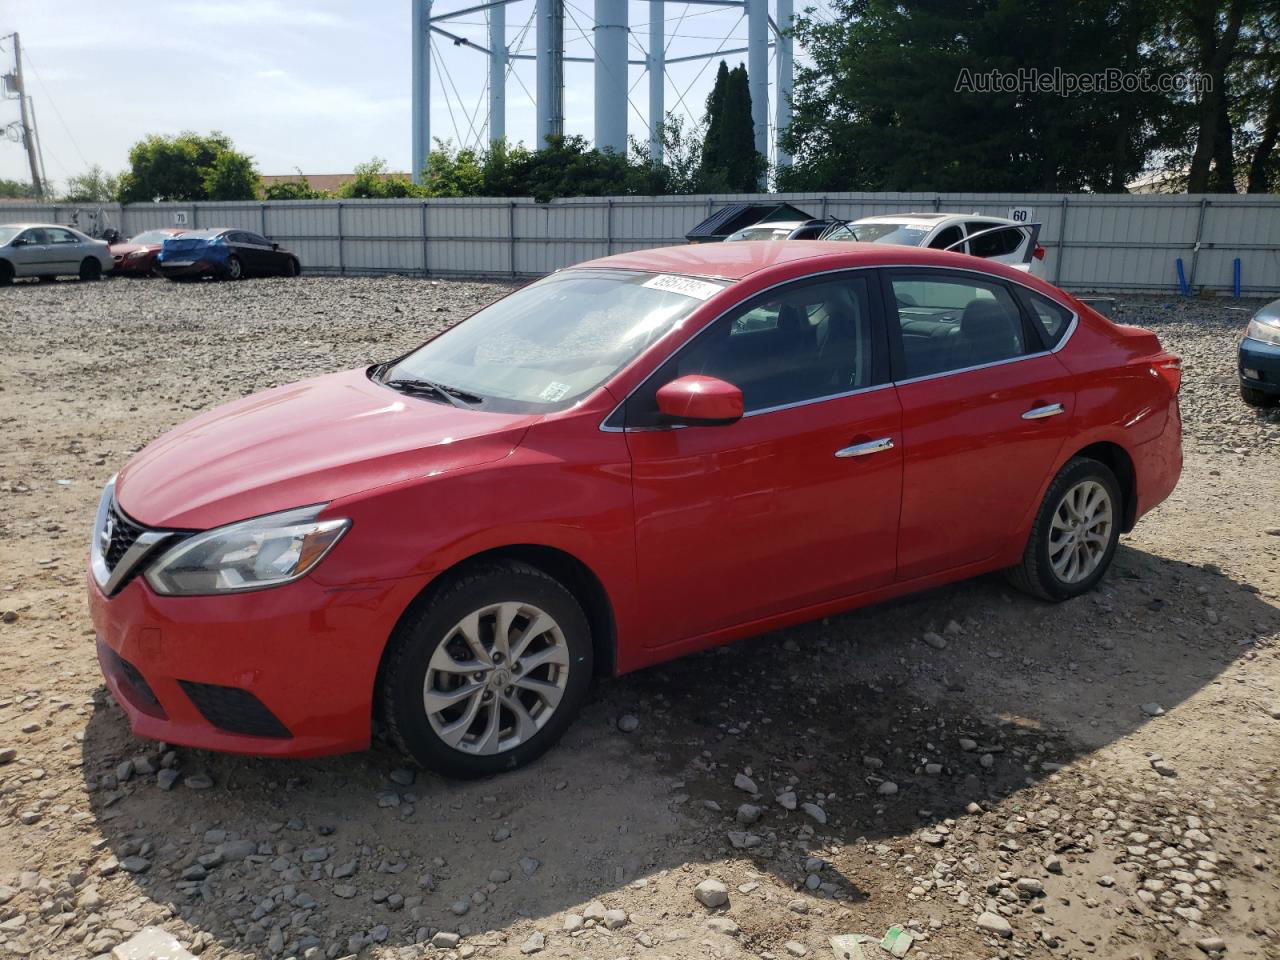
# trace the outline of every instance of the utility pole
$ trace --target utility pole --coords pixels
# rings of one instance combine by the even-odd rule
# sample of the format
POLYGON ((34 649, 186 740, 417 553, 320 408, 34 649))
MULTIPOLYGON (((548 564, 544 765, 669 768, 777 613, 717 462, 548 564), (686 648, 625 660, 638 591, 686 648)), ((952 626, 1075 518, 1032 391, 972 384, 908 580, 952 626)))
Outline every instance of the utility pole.
POLYGON ((45 194, 45 184, 40 172, 40 167, 37 150, 33 112, 29 104, 23 76, 19 33, 15 32, 9 36, 13 40, 14 72, 10 78, 19 100, 22 138, 28 157, 32 184, 37 197, 43 198, 45 194))

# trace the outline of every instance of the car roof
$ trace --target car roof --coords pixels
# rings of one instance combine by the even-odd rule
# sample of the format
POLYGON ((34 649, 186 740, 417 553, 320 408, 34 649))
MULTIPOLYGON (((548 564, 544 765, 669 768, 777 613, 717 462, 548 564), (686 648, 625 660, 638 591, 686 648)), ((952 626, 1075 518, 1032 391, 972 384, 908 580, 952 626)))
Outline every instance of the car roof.
POLYGON ((65 224, 48 223, 40 222, 25 222, 23 223, 8 223, 0 224, 0 228, 26 229, 31 228, 46 228, 77 229, 65 224))
POLYGON ((1005 217, 976 213, 939 212, 935 213, 912 213, 879 215, 862 218, 850 222, 858 224, 869 223, 906 223, 932 226, 951 219, 968 220, 978 219, 1000 224, 1023 225, 1005 217))
MULTIPOLYGON (((585 262, 569 269, 593 268, 615 269, 739 280, 757 272, 812 260, 813 272, 830 269, 896 265, 940 266, 974 270, 1010 277, 1005 268, 988 260, 957 253, 887 244, 808 240, 763 240, 680 245, 629 252, 585 262)), ((1014 271, 1015 278, 1022 279, 1022 275, 1014 271)))

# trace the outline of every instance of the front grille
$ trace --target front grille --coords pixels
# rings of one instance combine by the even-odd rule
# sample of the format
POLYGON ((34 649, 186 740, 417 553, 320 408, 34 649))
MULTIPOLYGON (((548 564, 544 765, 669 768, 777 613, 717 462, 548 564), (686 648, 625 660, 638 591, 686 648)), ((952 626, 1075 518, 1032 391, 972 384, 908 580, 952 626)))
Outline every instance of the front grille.
POLYGON ((167 715, 155 694, 138 669, 131 663, 123 658, 108 646, 102 643, 101 648, 108 667, 127 688, 124 692, 139 710, 150 715, 165 719, 167 715))
POLYGON ((245 689, 179 680, 180 686, 209 723, 227 732, 252 736, 275 738, 289 738, 293 735, 281 722, 256 696, 245 689))
POLYGON ((111 538, 104 553, 104 560, 109 571, 113 570, 127 551, 147 529, 128 518, 113 500, 109 507, 109 519, 112 531, 111 538))

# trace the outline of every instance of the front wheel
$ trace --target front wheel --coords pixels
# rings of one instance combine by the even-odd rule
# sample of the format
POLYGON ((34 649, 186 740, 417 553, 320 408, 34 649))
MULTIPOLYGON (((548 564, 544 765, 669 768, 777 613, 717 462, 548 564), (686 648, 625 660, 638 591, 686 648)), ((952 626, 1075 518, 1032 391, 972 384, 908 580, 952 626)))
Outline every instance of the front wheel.
POLYGON ((14 269, 8 261, 0 260, 0 286, 7 286, 12 284, 14 277, 14 269))
POLYGON ((1023 591, 1046 600, 1058 602, 1078 596, 1093 588, 1104 575, 1112 560, 1118 542, 1122 500, 1116 476, 1105 464, 1089 458, 1075 457, 1066 464, 1051 483, 1034 521, 1021 564, 1009 571, 1010 582, 1023 591))
POLYGON ((99 280, 102 276, 102 265, 100 261, 94 258, 85 258, 82 262, 79 269, 79 276, 80 280, 93 281, 99 280))
POLYGON ((235 281, 243 278, 244 272, 242 261, 234 255, 228 258, 226 270, 227 279, 235 281))
POLYGON ((1262 408, 1267 408, 1280 405, 1280 394, 1271 394, 1264 391, 1241 385, 1241 396, 1245 403, 1251 406, 1262 408))
POLYGON ((382 682, 383 715, 390 734, 402 750, 424 767, 452 777, 469 779, 511 770, 529 763, 554 745, 578 713, 589 691, 593 666, 591 631, 580 604, 557 580, 523 562, 508 561, 479 565, 448 583, 428 606, 407 617, 392 638, 382 682))

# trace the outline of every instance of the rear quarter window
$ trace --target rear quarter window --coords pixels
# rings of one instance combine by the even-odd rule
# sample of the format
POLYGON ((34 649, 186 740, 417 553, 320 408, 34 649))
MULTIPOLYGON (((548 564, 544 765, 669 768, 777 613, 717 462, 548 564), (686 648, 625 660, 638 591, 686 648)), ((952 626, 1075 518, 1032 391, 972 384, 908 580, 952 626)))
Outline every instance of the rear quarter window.
POLYGON ((1026 290, 1022 292, 1029 312, 1041 333, 1049 350, 1056 347, 1062 340, 1070 326, 1074 314, 1061 305, 1039 294, 1026 290))

